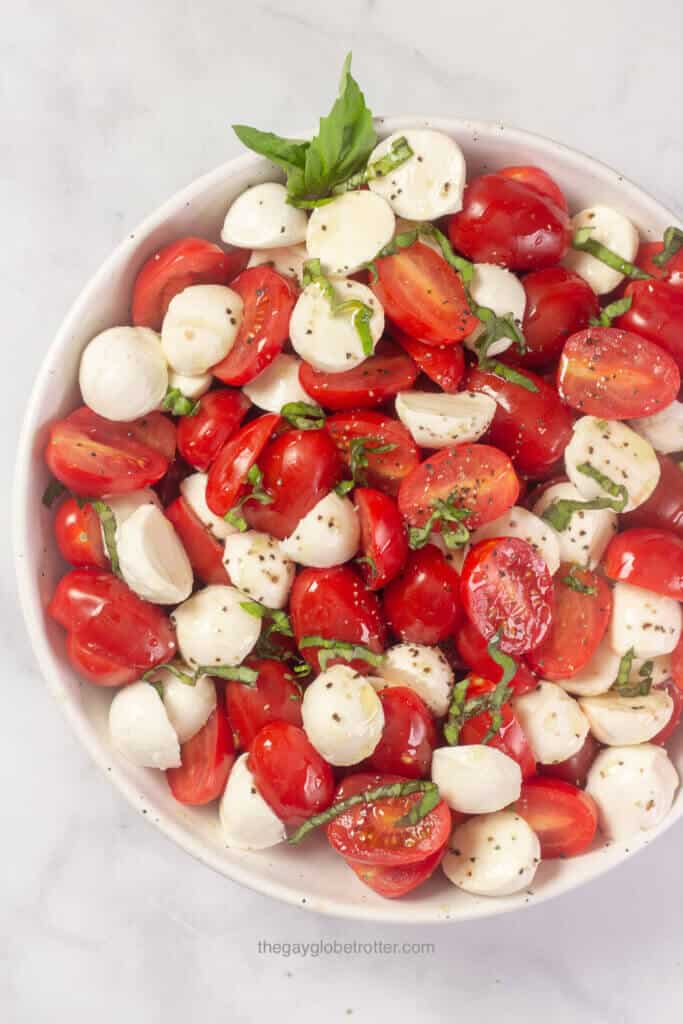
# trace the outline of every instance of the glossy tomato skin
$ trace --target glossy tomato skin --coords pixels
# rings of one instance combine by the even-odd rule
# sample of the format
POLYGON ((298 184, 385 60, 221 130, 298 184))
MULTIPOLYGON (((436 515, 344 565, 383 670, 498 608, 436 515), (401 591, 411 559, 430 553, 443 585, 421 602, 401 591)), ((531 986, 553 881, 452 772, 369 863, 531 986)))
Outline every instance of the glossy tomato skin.
POLYGON ((346 858, 346 862, 360 880, 380 896, 391 899, 403 896, 419 887, 431 876, 442 860, 446 850, 446 844, 442 848, 420 862, 402 865, 386 866, 357 862, 346 858))
POLYGON ((632 584, 683 602, 683 538, 671 532, 661 530, 640 528, 627 530, 613 538, 605 553, 603 562, 605 573, 612 579, 632 584))
POLYGON ((200 398, 198 410, 194 415, 181 417, 178 422, 177 439, 179 452, 188 464, 200 471, 206 472, 229 439, 236 433, 250 406, 249 400, 241 391, 224 389, 209 392, 200 398))
POLYGON ((452 634, 461 616, 459 592, 460 580, 458 574, 437 547, 429 544, 421 549, 410 552, 402 573, 385 587, 383 601, 385 613, 390 629, 400 641, 432 645, 444 640, 452 634))
POLYGON ((598 816, 597 806, 589 794, 561 779, 540 776, 524 781, 520 797, 514 805, 516 811, 538 835, 541 845, 541 855, 543 859, 565 858, 579 855, 587 851, 593 842, 597 828, 598 816))
POLYGON ((557 360, 567 339, 576 332, 588 327, 591 318, 597 318, 599 314, 599 303, 596 295, 587 283, 578 275, 561 267, 550 267, 524 275, 522 282, 526 295, 526 306, 522 327, 527 349, 525 355, 515 354, 521 364, 531 368, 545 368, 557 360))
POLYGON ((671 716, 669 720, 659 733, 649 741, 659 745, 664 745, 678 728, 683 714, 683 692, 678 686, 674 680, 670 679, 665 682, 660 686, 655 689, 667 690, 673 702, 673 708, 671 716))
POLYGON ((676 287, 665 281, 633 281, 625 288, 625 296, 631 298, 632 302, 630 309, 615 321, 615 326, 643 337, 658 345, 672 356, 679 368, 683 370, 683 290, 680 286, 676 287))
POLYGON ((683 283, 683 249, 678 251, 663 267, 655 263, 653 258, 663 251, 663 241, 641 243, 636 258, 636 264, 656 279, 667 281, 672 286, 680 287, 683 283))
POLYGON ((158 411, 154 411, 137 420, 121 424, 126 430, 126 435, 130 438, 155 450, 169 462, 174 459, 176 452, 176 428, 172 419, 158 411))
POLYGON ((298 727, 302 727, 301 702, 301 693, 293 673, 283 662, 272 659, 250 658, 245 663, 259 673, 254 687, 235 681, 228 681, 225 690, 227 712, 239 747, 248 751, 259 730, 272 721, 284 721, 298 727))
POLYGON ((578 752, 566 760, 552 764, 544 764, 538 765, 538 773, 545 776, 557 778, 580 788, 585 786, 590 768, 601 746, 589 731, 583 745, 578 752))
POLYGON ((408 430, 398 420, 383 413, 369 410, 335 413, 326 420, 326 427, 345 465, 350 466, 350 447, 354 440, 367 439, 366 452, 369 466, 357 478, 357 483, 378 489, 395 496, 403 479, 419 464, 419 450, 408 430), (392 444, 392 449, 387 452, 376 454, 371 449, 392 444))
POLYGON ((235 749, 232 735, 222 696, 218 695, 216 708, 200 731, 181 746, 181 766, 166 770, 167 782, 174 797, 178 802, 190 806, 202 806, 214 801, 222 795, 235 759, 235 749))
POLYGON ((111 657, 98 646, 83 639, 79 633, 69 632, 66 638, 66 649, 67 655, 72 665, 78 674, 94 685, 105 687, 114 687, 123 686, 136 681, 140 678, 140 669, 136 667, 127 665, 111 657))
POLYGON ((252 741, 249 754, 248 766, 254 776, 256 785, 262 797, 285 825, 296 827, 309 817, 325 809, 331 804, 334 793, 334 781, 331 767, 312 746, 302 729, 286 721, 274 721, 261 728, 252 741))
MULTIPOLYGON (((524 779, 529 778, 536 773, 536 762, 528 741, 510 705, 506 703, 501 706, 501 728, 486 743, 506 754, 519 764, 524 779)), ((483 712, 465 721, 460 732, 460 743, 467 745, 481 744, 488 735, 492 723, 490 712, 483 712)), ((467 693, 468 699, 493 690, 496 684, 489 680, 474 675, 470 680, 467 693)))
POLYGON ((683 474, 677 462, 665 455, 657 455, 661 472, 658 484, 650 498, 636 509, 623 515, 621 522, 627 527, 646 527, 671 531, 683 538, 683 474))
POLYGON ((148 327, 160 332, 164 316, 173 297, 186 288, 199 284, 214 284, 225 285, 246 266, 250 256, 249 250, 234 249, 226 252, 218 246, 199 238, 187 237, 172 243, 157 252, 145 262, 138 274, 133 287, 131 316, 133 325, 148 327))
POLYGON ((211 369, 214 376, 228 385, 241 386, 252 380, 273 361, 281 351, 289 334, 289 321, 297 296, 297 290, 291 279, 282 276, 266 263, 243 271, 231 284, 231 288, 241 297, 243 304, 242 319, 233 345, 227 356, 211 369))
MULTIPOLYGON (((503 673, 502 667, 491 658, 487 650, 487 642, 468 619, 464 619, 457 628, 455 637, 457 649, 464 663, 477 675, 495 683, 499 682, 503 673)), ((514 696, 520 696, 536 688, 538 681, 524 662, 520 660, 517 664, 517 670, 509 685, 513 688, 514 696)))
POLYGON ((475 262, 492 263, 520 271, 538 270, 558 263, 571 242, 571 229, 567 213, 547 196, 522 181, 499 174, 487 174, 474 179, 467 185, 464 193, 462 210, 450 218, 448 229, 450 239, 456 249, 475 262))
POLYGON ((433 751, 437 743, 437 734, 431 714, 424 702, 410 687, 393 686, 380 691, 379 698, 383 707, 385 724, 380 741, 367 762, 369 769, 379 773, 392 773, 414 778, 429 778, 433 751))
POLYGON ((399 574, 405 563, 409 552, 406 532, 395 500, 382 492, 372 488, 356 488, 353 495, 361 530, 361 548, 364 558, 369 559, 360 563, 360 571, 366 585, 370 590, 377 590, 383 587, 399 574))
POLYGON ((533 478, 542 477, 551 472, 561 458, 572 435, 572 415, 563 405, 554 388, 537 375, 525 370, 524 374, 538 390, 532 392, 518 384, 506 380, 487 370, 472 368, 467 377, 467 388, 485 394, 496 400, 496 412, 486 437, 487 441, 507 454, 518 472, 533 478))
POLYGON ((540 168, 532 165, 506 167, 496 172, 504 177, 511 178, 531 188, 550 199, 555 205, 564 211, 568 212, 568 204, 562 191, 553 178, 540 168))
POLYGON ((68 498, 60 504, 56 514, 54 527, 58 547, 64 559, 76 567, 94 566, 105 569, 110 566, 104 548, 99 517, 90 504, 79 505, 75 498, 68 498))
POLYGON ((196 575, 206 584, 229 584, 230 580, 223 563, 224 546, 217 540, 197 517, 183 496, 179 497, 166 508, 165 514, 172 524, 181 541, 196 575))
POLYGON ((250 422, 228 440, 211 466, 206 487, 206 500, 209 507, 216 515, 224 516, 247 491, 247 474, 258 458, 280 421, 279 414, 266 414, 250 422))
POLYGON ((447 393, 454 393, 458 391, 465 372, 465 359, 462 345, 435 346, 426 344, 412 337, 394 326, 391 331, 391 336, 410 356, 421 372, 447 393))
POLYGON ((542 643, 529 653, 527 657, 531 669, 544 679, 553 680, 569 679, 583 669, 592 658, 606 632, 612 612, 612 598, 610 588, 602 577, 594 572, 563 564, 553 579, 552 610, 551 626, 542 643), (594 593, 584 593, 576 590, 565 581, 570 577, 594 593))
POLYGON ((410 390, 418 376, 418 368, 408 354, 388 342, 381 341, 374 354, 357 367, 341 373, 326 373, 315 369, 308 363, 302 363, 299 372, 300 382, 305 391, 322 407, 335 411, 378 407, 401 391, 410 390))

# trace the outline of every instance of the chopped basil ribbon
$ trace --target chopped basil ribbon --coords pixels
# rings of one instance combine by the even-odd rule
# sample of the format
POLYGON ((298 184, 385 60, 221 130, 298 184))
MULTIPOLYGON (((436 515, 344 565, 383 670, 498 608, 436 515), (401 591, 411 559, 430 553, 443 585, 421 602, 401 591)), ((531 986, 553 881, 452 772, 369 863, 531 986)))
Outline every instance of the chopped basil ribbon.
POLYGON ((48 484, 42 496, 42 504, 49 509, 58 498, 67 491, 66 486, 56 479, 52 479, 48 484))
POLYGON ((292 637, 293 633, 289 616, 283 611, 270 608, 256 601, 245 601, 240 603, 240 607, 249 614, 260 619, 270 619, 271 621, 268 627, 268 635, 275 632, 292 637))
POLYGON ((395 827, 404 827, 415 824, 435 807, 440 799, 436 783, 422 780, 412 780, 408 782, 396 782, 359 792, 335 803, 325 810, 309 818, 289 837, 288 842, 293 845, 298 843, 317 827, 327 824, 353 807, 362 804, 367 804, 387 799, 397 799, 417 793, 425 794, 415 807, 420 807, 420 811, 410 812, 395 822, 395 827), (431 793, 429 801, 423 798, 431 793), (433 793, 437 795, 435 802, 433 793))
POLYGON ((308 430, 319 429, 323 427, 325 423, 325 414, 321 407, 317 405, 299 401, 287 403, 280 409, 280 415, 296 428, 300 430, 308 430))
POLYGON ((467 720, 485 712, 490 715, 490 725, 481 743, 486 744, 497 734, 502 725, 502 708, 512 695, 513 691, 509 684, 516 674, 518 666, 514 659, 500 650, 500 630, 491 639, 487 646, 487 653, 502 670, 501 679, 492 691, 478 695, 468 700, 466 696, 470 681, 468 676, 456 684, 453 689, 446 722, 444 728, 444 736, 448 744, 452 746, 458 744, 462 727, 467 720))
POLYGON ((370 442, 382 440, 372 436, 351 438, 349 445, 349 466, 354 484, 366 485, 366 475, 364 471, 368 468, 368 452, 376 455, 389 453, 396 448, 396 444, 383 444, 371 445, 370 442))
POLYGON ((444 727, 444 737, 449 745, 454 746, 458 744, 461 729, 467 717, 465 712, 467 691, 470 680, 467 676, 454 685, 448 710, 447 717, 444 727))
POLYGON ((301 663, 294 666, 293 672, 298 676, 305 676, 309 675, 312 671, 312 666, 306 663, 301 663))
POLYGON ((614 498, 614 502, 613 507, 616 512, 622 512, 628 501, 628 493, 626 489, 623 485, 615 483, 612 479, 590 464, 586 462, 577 466, 577 471, 595 481, 600 487, 614 498))
POLYGON ((162 670, 168 671, 178 678, 184 684, 190 686, 195 686, 199 677, 199 671, 191 674, 180 669, 176 663, 168 662, 156 666, 143 674, 142 679, 149 681, 153 681, 155 675, 162 670))
POLYGON ((590 237, 593 227, 587 226, 577 230, 572 241, 572 247, 577 250, 586 252, 616 271, 634 280, 650 280, 652 276, 631 262, 621 257, 601 243, 590 237))
POLYGON ((369 556, 359 556, 355 558, 355 562, 359 564, 364 564, 368 565, 370 573, 370 579, 375 579, 378 575, 378 569, 375 560, 369 556))
POLYGON ((641 693, 642 684, 640 682, 630 683, 629 679, 635 654, 634 648, 630 648, 622 657, 620 661, 617 676, 612 686, 613 690, 623 697, 633 697, 644 695, 649 691, 649 685, 645 693, 641 693))
POLYGON ((663 240, 663 248, 661 252, 652 257, 652 262, 659 267, 665 267, 668 262, 672 259, 683 246, 683 231, 679 228, 675 226, 668 226, 664 233, 663 240))
POLYGON ((589 322, 591 326, 602 326, 607 327, 611 326, 613 320, 627 312, 631 308, 632 302, 632 296, 626 296, 609 304, 602 309, 598 318, 591 318, 589 322))
POLYGON ((422 238, 431 238, 438 244, 443 258, 459 275, 465 286, 472 281, 474 266, 471 262, 455 253, 449 240, 438 228, 428 222, 420 223, 416 228, 398 234, 384 247, 377 254, 374 259, 364 266, 370 271, 373 280, 377 279, 378 275, 376 261, 383 257, 396 255, 402 250, 410 247, 422 238))
POLYGON ((486 358, 481 360, 479 364, 482 369, 492 373, 501 378, 519 386, 532 393, 537 393, 539 389, 536 384, 525 375, 509 366, 495 359, 486 358))
POLYGON ((258 678, 258 672, 254 669, 243 666, 206 665, 200 666, 197 670, 197 675, 207 675, 240 682, 252 687, 255 685, 258 678))
POLYGON ((92 499, 88 502, 99 517, 101 525, 105 549, 110 561, 112 573, 122 579, 116 539, 117 524, 115 516, 110 506, 100 499, 92 499))
POLYGON ((349 493, 353 488, 355 484, 353 480, 342 480, 333 488, 335 492, 338 496, 343 497, 349 493))
POLYGON ((304 637, 298 642, 299 649, 315 647, 323 649, 318 652, 318 660, 321 670, 325 671, 330 661, 336 658, 351 662, 356 659, 363 660, 377 668, 384 663, 384 655, 373 652, 368 647, 350 642, 325 638, 313 635, 304 637))
POLYGON ((454 491, 445 499, 436 499, 431 506, 432 510, 430 516, 422 527, 411 527, 409 531, 409 546, 414 550, 420 549, 428 543, 431 532, 437 522, 442 524, 440 534, 448 548, 453 550, 463 546, 469 541, 470 533, 462 521, 472 514, 470 509, 462 508, 455 505, 456 492, 454 491), (456 524, 455 527, 443 527, 444 523, 456 524))
POLYGON ((370 327, 373 311, 371 307, 357 299, 340 300, 331 281, 322 273, 320 259, 311 259, 304 262, 302 282, 304 287, 313 284, 317 285, 328 302, 333 316, 350 315, 357 334, 361 342, 363 354, 370 357, 373 353, 373 341, 370 327))
POLYGON ((592 596, 597 594, 597 588, 593 586, 587 585, 577 578, 576 572, 581 570, 582 566, 572 565, 567 576, 562 578, 562 582, 571 589, 579 593, 592 596))
POLYGON ((544 510, 541 517, 560 533, 568 528, 575 512, 584 510, 615 509, 615 504, 612 499, 604 498, 596 498, 584 501, 568 499, 559 499, 553 502, 544 510))
POLYGON ((224 516, 225 520, 241 532, 245 532, 249 528, 246 520, 241 513, 242 506, 248 501, 253 500, 265 505, 273 502, 273 497, 265 492, 262 488, 263 475, 258 465, 253 464, 247 474, 247 481, 252 489, 240 499, 224 516))
POLYGON ((365 169, 358 172, 332 190, 335 195, 359 188, 368 182, 387 175, 403 164, 414 154, 405 136, 395 139, 386 155, 368 165, 365 169))
POLYGON ((199 411, 200 406, 198 401, 194 401, 183 395, 180 389, 169 387, 162 403, 162 408, 168 411, 175 416, 195 416, 199 411))

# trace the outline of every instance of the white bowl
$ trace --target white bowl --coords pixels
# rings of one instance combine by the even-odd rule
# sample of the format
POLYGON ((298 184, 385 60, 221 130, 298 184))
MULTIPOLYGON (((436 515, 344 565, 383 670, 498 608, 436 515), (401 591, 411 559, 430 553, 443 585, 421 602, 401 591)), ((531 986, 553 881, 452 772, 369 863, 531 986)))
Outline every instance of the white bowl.
MULTIPOLYGON (((106 716, 112 693, 78 680, 65 656, 64 631, 45 616, 45 609, 58 578, 65 572, 52 535, 53 514, 43 508, 40 500, 49 477, 42 456, 49 423, 78 405, 77 370, 81 351, 92 336, 106 327, 128 321, 131 286, 139 267, 154 250, 188 233, 217 241, 227 206, 246 186, 276 177, 271 164, 248 153, 190 184, 153 214, 113 253, 79 296, 49 349, 33 390, 20 437, 14 495, 14 538, 19 590, 30 638, 44 676, 80 741, 132 805, 188 852, 229 878, 276 898, 325 913, 368 920, 411 923, 469 919, 506 912, 558 895, 607 871, 655 839, 683 814, 683 794, 679 791, 672 811, 659 827, 623 843, 603 844, 580 858, 542 863, 530 893, 495 899, 471 897, 450 885, 440 871, 413 895, 398 901, 384 900, 364 887, 318 835, 295 849, 284 845, 259 853, 242 854, 226 850, 220 838, 215 807, 191 810, 174 801, 161 773, 133 768, 110 748, 106 716)), ((606 203, 622 211, 638 225, 643 238, 657 238, 677 218, 644 192, 606 166, 550 140, 499 125, 446 119, 378 118, 378 130, 383 134, 410 127, 428 126, 453 135, 465 151, 469 176, 509 165, 538 164, 558 180, 573 211, 593 203, 606 203)), ((671 754, 683 774, 683 729, 671 754)))

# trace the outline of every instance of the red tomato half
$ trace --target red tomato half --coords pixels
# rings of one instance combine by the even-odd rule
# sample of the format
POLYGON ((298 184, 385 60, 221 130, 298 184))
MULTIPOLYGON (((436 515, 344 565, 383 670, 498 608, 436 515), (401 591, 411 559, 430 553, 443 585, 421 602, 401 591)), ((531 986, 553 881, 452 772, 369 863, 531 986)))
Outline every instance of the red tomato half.
POLYGON ((80 506, 74 498, 68 498, 60 504, 56 514, 54 527, 58 547, 64 559, 76 567, 93 566, 105 569, 109 567, 109 561, 104 550, 100 520, 90 504, 80 506))
POLYGON ((300 366, 299 376, 302 387, 323 408, 340 411, 358 408, 372 408, 380 405, 401 391, 409 390, 417 378, 418 370, 411 358, 399 349, 387 342, 381 342, 374 354, 354 369, 339 373, 327 373, 316 370, 305 362, 300 366))
POLYGON ((649 527, 673 532, 683 538, 683 472, 677 462, 664 455, 657 455, 661 471, 660 480, 650 498, 636 509, 623 515, 621 522, 628 527, 649 527))
POLYGON ((394 326, 391 332, 392 337, 408 354, 423 373, 448 393, 453 393, 457 392, 465 370, 465 362, 463 349, 462 345, 435 346, 426 344, 406 334, 394 326))
POLYGON ((393 773, 415 778, 429 778, 432 755, 438 740, 431 713, 422 699, 411 688, 403 686, 391 686, 379 692, 384 714, 384 727, 380 741, 367 762, 369 768, 380 773, 393 773))
POLYGON ((665 281, 633 281, 625 288, 625 295, 633 300, 630 309, 615 321, 615 326, 642 336, 658 345, 672 356, 679 368, 683 370, 683 289, 672 285, 665 281))
POLYGON ((249 382, 268 366, 281 351, 289 335, 289 321, 296 299, 296 291, 290 279, 284 277, 265 264, 245 270, 232 282, 231 287, 243 300, 242 317, 235 342, 227 356, 211 369, 214 376, 229 385, 240 386, 249 382))
POLYGON ((653 529, 630 529, 613 538, 604 556, 604 570, 610 578, 638 586, 683 602, 683 539, 674 533, 653 529))
POLYGON ((671 672, 673 681, 680 690, 683 691, 683 634, 671 656, 671 672))
POLYGON ((67 655, 77 673, 94 685, 106 687, 118 687, 137 681, 140 677, 140 669, 135 666, 131 667, 112 658, 104 652, 96 645, 83 640, 79 633, 69 632, 66 639, 66 647, 67 655))
POLYGON ((651 743, 662 745, 666 743, 679 726, 683 712, 683 692, 678 686, 674 680, 670 679, 654 689, 659 689, 666 690, 672 698, 673 704, 672 714, 669 720, 659 733, 650 740, 651 743))
POLYGON ((216 707, 201 730, 181 746, 181 766, 166 770, 166 777, 173 796, 180 803, 191 806, 204 805, 220 797, 224 790, 235 759, 235 751, 231 730, 222 699, 219 695, 216 707))
POLYGON ((360 570, 364 580, 369 589, 376 590, 384 586, 400 572, 408 556, 408 544, 405 529, 396 503, 394 499, 380 491, 368 488, 357 488, 354 492, 354 499, 359 519, 361 534, 361 548, 364 559, 360 564, 360 570))
POLYGON ((393 633, 402 641, 432 645, 444 640, 451 635, 461 616, 459 592, 460 581, 458 574, 437 547, 429 544, 422 549, 410 552, 403 573, 387 585, 384 594, 384 608, 388 623, 393 633))
POLYGON ((527 780, 523 783, 520 797, 514 805, 516 812, 524 818, 539 838, 541 846, 541 855, 543 859, 563 858, 576 856, 588 850, 592 843, 597 829, 598 815, 597 806, 589 794, 558 778, 538 776, 527 780))
MULTIPOLYGON (((501 708, 502 725, 498 731, 487 743, 494 748, 498 749, 517 762, 520 766, 523 778, 530 778, 536 771, 536 762, 525 734, 510 705, 505 703, 501 708)), ((460 742, 465 745, 480 745, 488 735, 491 725, 491 716, 489 712, 483 712, 465 721, 461 731, 460 742)), ((489 680, 472 676, 468 689, 468 697, 473 697, 485 692, 489 692, 495 688, 495 684, 489 680)))
POLYGON ((288 826, 297 827, 309 817, 327 808, 332 801, 334 793, 334 781, 331 767, 312 746, 302 729, 285 721, 274 721, 264 726, 256 735, 251 744, 248 765, 254 776, 256 785, 261 795, 277 816, 288 826))
POLYGON ((555 181, 544 171, 540 167, 524 165, 522 166, 512 166, 501 169, 497 173, 502 176, 518 181, 550 199, 557 206, 566 212, 568 211, 568 205, 565 196, 555 181))
POLYGON ((654 262, 653 258, 663 251, 663 241, 645 242, 640 245, 636 259, 636 265, 657 279, 665 280, 673 286, 680 287, 683 283, 683 249, 679 250, 673 257, 669 259, 663 267, 654 262))
POLYGON ((209 507, 216 515, 224 516, 246 492, 248 472, 256 462, 274 430, 280 422, 279 414, 266 414, 247 424, 224 445, 211 467, 208 477, 206 492, 206 500, 209 507))
POLYGON ((170 462, 174 459, 176 452, 176 427, 171 418, 159 412, 154 411, 137 420, 119 424, 126 429, 127 435, 136 441, 158 452, 170 462))
MULTIPOLYGON (((467 666, 479 676, 496 683, 502 678, 503 668, 491 658, 487 650, 487 642, 469 620, 464 620, 459 626, 456 632, 456 644, 458 652, 467 666)), ((525 664, 520 660, 517 664, 517 670, 509 685, 513 688, 514 696, 520 696, 536 688, 538 681, 525 664)))
POLYGON ((344 463, 349 466, 352 442, 364 439, 368 465, 357 477, 358 483, 379 489, 395 496, 403 479, 419 464, 419 450, 408 430, 397 420, 380 412, 359 410, 358 411, 337 413, 327 419, 326 426, 344 463), (387 452, 375 454, 372 449, 388 445, 394 446, 387 452))
POLYGON ((260 728, 274 721, 284 721, 296 726, 302 726, 301 705, 301 693, 294 676, 283 662, 269 659, 248 658, 246 664, 258 672, 256 683, 252 687, 236 681, 228 681, 225 691, 228 715, 238 743, 242 749, 248 750, 260 728))
POLYGON ((347 858, 346 862, 360 880, 372 890, 385 898, 399 898, 414 890, 426 881, 433 873, 440 863, 446 850, 446 844, 442 848, 422 861, 403 865, 385 866, 353 861, 347 858))
POLYGON ((178 422, 177 441, 180 454, 195 469, 206 472, 225 444, 236 432, 250 407, 249 399, 241 391, 224 389, 208 392, 200 399, 198 411, 192 416, 181 417, 178 422))
POLYGON ((542 764, 538 766, 539 774, 560 779, 573 785, 581 788, 585 786, 588 774, 594 760, 601 747, 597 740, 589 732, 580 750, 569 758, 553 764, 542 764))
POLYGON ((584 279, 562 267, 552 267, 526 274, 522 281, 526 295, 526 308, 522 325, 522 332, 526 342, 527 351, 524 356, 514 354, 525 367, 542 368, 553 363, 560 355, 565 342, 573 334, 589 326, 589 320, 599 315, 599 303, 596 295, 584 279))
POLYGON ((185 549, 195 574, 206 584, 230 584, 228 574, 223 563, 224 545, 218 541, 198 518, 188 504, 183 496, 179 497, 166 508, 165 515, 173 525, 185 549))

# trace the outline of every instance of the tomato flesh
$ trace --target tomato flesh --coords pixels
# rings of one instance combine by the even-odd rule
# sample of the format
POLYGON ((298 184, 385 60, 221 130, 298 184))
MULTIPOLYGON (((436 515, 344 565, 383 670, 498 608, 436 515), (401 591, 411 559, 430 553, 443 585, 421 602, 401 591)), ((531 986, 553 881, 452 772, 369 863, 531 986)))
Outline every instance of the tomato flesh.
POLYGON ((336 413, 327 419, 326 428, 333 440, 345 465, 350 466, 351 446, 354 441, 365 440, 364 450, 368 464, 357 477, 357 483, 375 488, 395 496, 403 479, 419 464, 419 450, 408 430, 398 420, 379 412, 364 410, 336 413), (390 446, 392 450, 375 453, 372 449, 390 446))
POLYGON ((256 785, 262 797, 285 825, 295 827, 301 824, 309 817, 327 808, 332 801, 334 793, 334 781, 331 767, 312 746, 302 729, 286 721, 274 721, 263 726, 255 736, 250 747, 248 766, 254 776, 256 785))
POLYGON ((75 498, 68 498, 60 504, 56 514, 54 527, 58 547, 65 560, 75 567, 93 566, 106 569, 110 566, 104 548, 99 517, 90 504, 79 505, 75 498))
POLYGON ((224 546, 216 539, 198 518, 188 504, 183 496, 179 497, 166 508, 165 515, 173 525, 185 549, 195 574, 206 584, 222 584, 226 585, 230 583, 228 574, 223 563, 224 546))
POLYGON ((272 659, 249 658, 245 664, 258 672, 257 680, 252 687, 236 681, 228 681, 225 691, 227 711, 238 745, 243 749, 248 750, 259 730, 272 721, 284 721, 296 726, 302 726, 301 705, 301 694, 291 670, 283 662, 272 659))
POLYGON ((193 415, 181 417, 178 423, 177 439, 179 451, 185 461, 198 470, 206 472, 229 439, 236 433, 250 406, 249 400, 241 391, 224 389, 209 392, 199 400, 197 412, 193 415))
POLYGON ((401 641, 432 645, 444 640, 452 634, 461 616, 459 592, 460 581, 458 574, 438 548, 430 544, 419 550, 410 552, 402 574, 388 584, 384 591, 384 609, 390 629, 401 641))
POLYGON ((640 528, 627 530, 613 538, 604 555, 604 571, 611 579, 629 583, 683 602, 683 538, 673 533, 662 530, 640 528))
POLYGON ((414 778, 429 778, 433 750, 437 744, 436 730, 430 711, 414 690, 403 686, 393 686, 380 691, 379 696, 383 708, 385 724, 380 741, 368 760, 368 767, 379 773, 392 773, 414 778))
POLYGON ((190 806, 201 806, 216 800, 222 795, 235 759, 235 750, 231 730, 222 699, 220 695, 216 706, 203 728, 181 746, 181 766, 166 770, 167 782, 174 797, 178 802, 190 806))
POLYGON ((249 423, 229 439, 210 468, 206 490, 206 501, 213 514, 224 516, 247 491, 247 476, 250 469, 256 462, 274 430, 280 422, 279 414, 266 414, 249 423))
POLYGON ((391 331, 391 336, 408 354, 421 371, 444 391, 448 393, 457 393, 465 371, 465 361, 463 347, 459 345, 439 346, 429 345, 412 337, 394 326, 391 331))
POLYGON ((388 866, 356 862, 346 857, 346 862, 360 880, 367 886, 382 897, 391 899, 403 896, 419 887, 431 876, 442 860, 446 849, 445 846, 420 862, 401 865, 388 866))
POLYGON ((380 342, 374 354, 356 368, 340 373, 326 373, 315 369, 305 362, 301 365, 299 373, 300 382, 305 391, 322 407, 336 411, 358 408, 371 408, 379 406, 399 392, 409 390, 414 384, 418 374, 417 367, 411 358, 395 346, 387 342, 380 342))
POLYGON ((595 837, 598 819, 597 806, 590 795, 567 782, 557 778, 538 776, 524 781, 520 797, 514 805, 517 813, 524 818, 539 838, 541 846, 541 855, 543 859, 565 858, 579 855, 589 849, 595 837))
POLYGON ((404 527, 396 502, 389 496, 380 491, 369 488, 356 488, 353 494, 360 524, 363 559, 360 563, 360 570, 367 587, 372 590, 380 589, 396 577, 405 564, 409 552, 408 543, 404 527))
MULTIPOLYGON (((461 657, 467 666, 479 676, 496 683, 502 678, 503 668, 489 656, 487 648, 487 642, 469 620, 464 620, 459 626, 456 632, 456 646, 461 657)), ((518 661, 515 676, 509 681, 515 696, 520 696, 536 688, 538 681, 523 661, 518 661)))
POLYGON ((116 687, 123 686, 138 680, 140 676, 140 669, 135 666, 129 666, 111 657, 96 645, 83 639, 79 633, 69 632, 66 639, 66 649, 67 655, 72 665, 78 674, 94 685, 105 687, 116 687))

